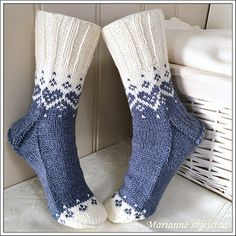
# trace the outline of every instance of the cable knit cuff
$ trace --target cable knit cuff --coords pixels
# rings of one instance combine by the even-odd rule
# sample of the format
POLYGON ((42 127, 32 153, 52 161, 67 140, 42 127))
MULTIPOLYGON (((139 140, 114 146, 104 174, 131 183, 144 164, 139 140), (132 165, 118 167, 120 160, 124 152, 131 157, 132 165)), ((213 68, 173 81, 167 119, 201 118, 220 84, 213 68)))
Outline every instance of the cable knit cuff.
POLYGON ((72 74, 76 72, 76 74, 86 75, 88 69, 100 35, 100 28, 98 25, 72 17, 59 14, 50 13, 43 11, 38 11, 37 13, 35 26, 36 52, 36 68, 46 68, 50 71, 59 71, 61 70, 70 72, 72 74))
POLYGON ((151 10, 133 14, 118 20, 110 24, 103 28, 103 36, 121 75, 121 77, 128 77, 138 73, 140 74, 148 72, 153 69, 153 66, 159 66, 161 71, 164 64, 168 65, 168 59, 164 26, 164 19, 162 11, 158 9, 154 10, 151 10))

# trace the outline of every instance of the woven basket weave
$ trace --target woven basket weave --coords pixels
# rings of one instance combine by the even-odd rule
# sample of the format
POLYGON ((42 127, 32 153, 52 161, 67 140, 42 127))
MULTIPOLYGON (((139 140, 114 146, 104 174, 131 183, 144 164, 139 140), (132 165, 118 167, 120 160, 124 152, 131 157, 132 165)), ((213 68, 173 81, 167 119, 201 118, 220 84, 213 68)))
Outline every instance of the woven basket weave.
POLYGON ((232 200, 232 116, 231 109, 226 107, 220 106, 214 103, 204 100, 187 96, 180 96, 183 103, 187 110, 206 124, 206 133, 204 139, 197 149, 192 153, 180 168, 178 172, 181 175, 231 200, 232 200))

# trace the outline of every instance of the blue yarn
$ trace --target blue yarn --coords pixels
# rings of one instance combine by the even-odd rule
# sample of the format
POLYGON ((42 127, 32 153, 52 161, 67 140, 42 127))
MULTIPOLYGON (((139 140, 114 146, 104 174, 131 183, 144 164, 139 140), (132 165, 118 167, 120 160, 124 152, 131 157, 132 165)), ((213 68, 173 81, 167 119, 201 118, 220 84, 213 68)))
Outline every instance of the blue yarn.
MULTIPOLYGON (((127 203, 135 212, 135 218, 138 219, 142 216, 146 218, 154 213, 168 184, 181 165, 201 141, 204 133, 204 128, 203 123, 187 113, 174 90, 170 77, 170 73, 165 64, 166 72, 162 75, 158 72, 157 67, 153 67, 152 77, 146 78, 148 76, 141 74, 139 82, 126 79, 130 83, 126 92, 131 110, 133 130, 132 147, 132 152, 127 172, 125 176, 123 185, 117 193, 122 200, 115 202, 115 207, 121 207, 123 201, 127 203)), ((124 214, 131 215, 131 208, 129 209, 124 209, 124 214)))
MULTIPOLYGON (((63 92, 60 86, 57 85, 56 72, 52 73, 53 78, 49 82, 51 87, 43 87, 45 83, 45 77, 40 76, 36 81, 33 96, 33 101, 31 107, 26 115, 11 126, 8 133, 8 139, 11 145, 16 151, 32 168, 38 176, 44 188, 48 203, 50 214, 57 220, 63 211, 77 205, 80 201, 80 206, 79 211, 86 211, 87 206, 82 204, 94 195, 85 182, 84 177, 77 154, 77 150, 75 140, 75 122, 77 110, 77 106, 81 92, 81 78, 76 87, 77 91, 73 91, 63 92)), ((64 82, 61 86, 68 90, 72 85, 68 82, 64 82)), ((72 212, 68 212, 68 217, 73 217, 72 212)), ((70 80, 70 74, 66 77, 70 80)), ((44 74, 43 70, 40 74, 44 74)), ((92 201, 96 201, 94 198, 92 201)))

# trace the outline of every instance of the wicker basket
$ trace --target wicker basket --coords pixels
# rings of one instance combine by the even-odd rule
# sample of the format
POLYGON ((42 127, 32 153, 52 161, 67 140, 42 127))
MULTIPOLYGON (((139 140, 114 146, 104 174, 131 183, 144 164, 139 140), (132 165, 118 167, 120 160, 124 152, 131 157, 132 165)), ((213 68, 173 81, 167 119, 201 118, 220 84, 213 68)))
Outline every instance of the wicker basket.
POLYGON ((181 167, 178 173, 209 189, 214 191, 222 195, 228 199, 232 200, 232 130, 231 109, 224 107, 220 107, 215 104, 195 98, 190 97, 186 97, 181 100, 189 112, 193 113, 195 117, 197 117, 205 123, 206 127, 206 132, 204 140, 202 142, 192 155, 187 159, 181 167))
POLYGON ((173 81, 180 96, 180 98, 188 111, 205 123, 206 127, 206 131, 204 139, 197 149, 192 153, 180 168, 178 173, 183 176, 221 195, 230 200, 232 200, 232 115, 230 98, 231 100, 231 78, 218 75, 214 75, 203 72, 203 76, 201 76, 201 71, 185 68, 182 71, 180 67, 172 66, 172 71, 173 81), (221 99, 223 95, 225 99, 221 99))

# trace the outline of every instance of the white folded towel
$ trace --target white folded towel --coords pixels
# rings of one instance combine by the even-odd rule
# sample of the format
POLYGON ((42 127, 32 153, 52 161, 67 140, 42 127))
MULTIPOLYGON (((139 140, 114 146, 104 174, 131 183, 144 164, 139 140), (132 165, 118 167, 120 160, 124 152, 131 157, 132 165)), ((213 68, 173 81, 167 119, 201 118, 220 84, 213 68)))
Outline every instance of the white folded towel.
POLYGON ((166 21, 166 26, 167 42, 169 61, 176 64, 184 65, 200 69, 219 73, 227 75, 232 76, 232 34, 230 30, 226 29, 209 29, 203 30, 196 26, 191 26, 184 22, 176 18, 172 18, 166 21))
POLYGON ((201 27, 197 25, 195 25, 193 26, 183 21, 178 18, 174 17, 171 18, 167 20, 165 20, 165 26, 166 30, 170 30, 173 29, 171 30, 182 29, 201 29, 201 27))

